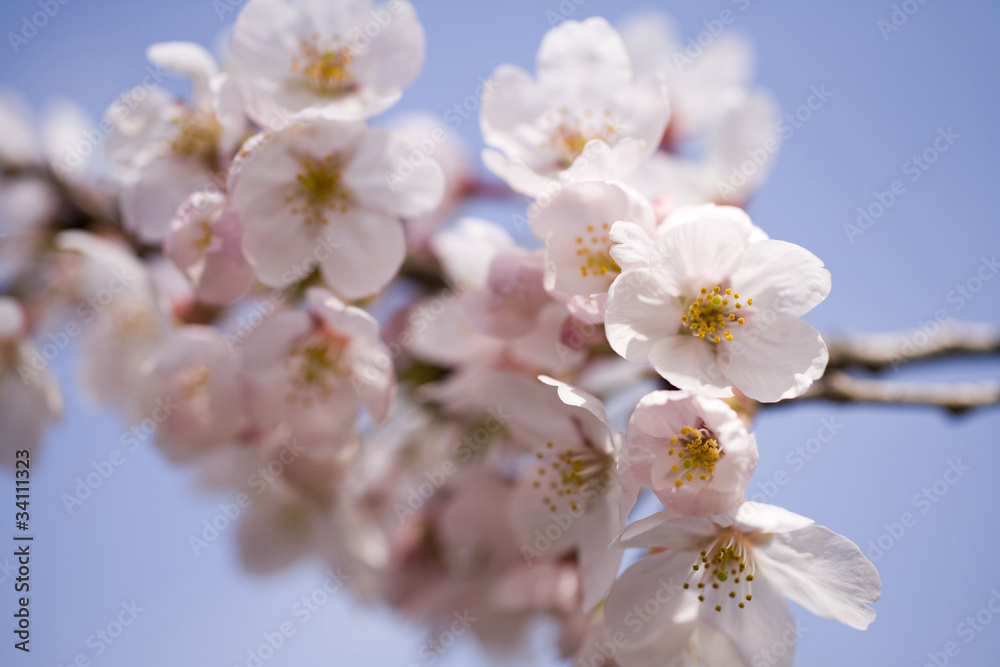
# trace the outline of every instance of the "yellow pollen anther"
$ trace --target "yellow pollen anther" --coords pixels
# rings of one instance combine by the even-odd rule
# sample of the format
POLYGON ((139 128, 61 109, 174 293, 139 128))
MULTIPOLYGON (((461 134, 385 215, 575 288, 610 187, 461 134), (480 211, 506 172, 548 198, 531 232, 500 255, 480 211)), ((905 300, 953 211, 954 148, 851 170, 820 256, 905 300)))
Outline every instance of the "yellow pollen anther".
POLYGON ((725 329, 733 323, 740 325, 744 324, 744 320, 737 317, 735 312, 731 308, 742 309, 742 305, 738 300, 738 295, 730 288, 723 289, 719 284, 712 287, 710 292, 708 287, 701 287, 699 291, 701 295, 696 297, 690 302, 686 313, 681 316, 681 325, 689 330, 691 334, 714 343, 720 343, 723 339, 729 343, 734 340, 733 334, 725 329), (723 298, 722 294, 733 297, 734 302, 731 306, 729 298, 723 298))

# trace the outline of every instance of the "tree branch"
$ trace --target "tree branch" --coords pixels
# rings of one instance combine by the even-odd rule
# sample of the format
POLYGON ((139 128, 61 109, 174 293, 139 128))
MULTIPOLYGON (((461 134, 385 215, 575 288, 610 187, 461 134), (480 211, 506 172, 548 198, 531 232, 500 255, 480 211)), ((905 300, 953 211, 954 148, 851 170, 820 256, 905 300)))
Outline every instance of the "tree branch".
POLYGON ((827 401, 839 403, 862 403, 941 407, 954 414, 961 414, 977 408, 1000 405, 1000 382, 988 381, 950 384, 897 382, 878 379, 859 378, 837 370, 829 373, 816 383, 803 395, 774 405, 781 405, 799 401, 827 401))
POLYGON ((913 329, 899 332, 855 334, 828 341, 829 356, 828 371, 853 367, 862 368, 875 372, 891 367, 895 370, 900 366, 913 361, 923 361, 946 357, 987 356, 1000 354, 1000 328, 989 324, 965 323, 946 321, 933 330, 913 329))

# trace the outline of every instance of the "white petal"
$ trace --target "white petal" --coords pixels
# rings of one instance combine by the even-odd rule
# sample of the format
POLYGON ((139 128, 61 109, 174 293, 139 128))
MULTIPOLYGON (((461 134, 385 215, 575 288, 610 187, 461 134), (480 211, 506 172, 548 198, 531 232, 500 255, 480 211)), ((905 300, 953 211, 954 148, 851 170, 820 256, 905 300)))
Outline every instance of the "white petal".
POLYGON ((205 48, 195 43, 175 41, 152 44, 147 48, 146 55, 151 62, 168 70, 184 73, 190 79, 195 105, 204 108, 211 104, 212 97, 210 87, 210 80, 219 72, 215 60, 205 48))
POLYGON ((326 236, 335 246, 326 259, 321 260, 321 271, 325 280, 337 293, 350 300, 366 297, 381 291, 395 276, 405 259, 405 237, 402 226, 396 217, 379 211, 359 210, 345 215, 342 220, 331 222, 331 229, 326 232, 326 236))
POLYGON ((427 157, 405 136, 385 130, 373 129, 365 133, 351 161, 344 169, 344 184, 351 192, 368 202, 404 217, 410 217, 426 213, 436 208, 441 201, 444 193, 444 175, 439 165, 433 158, 427 157), (420 163, 414 164, 414 155, 420 156, 420 163))
MULTIPOLYGON (((822 376, 828 360, 828 350, 820 334, 805 322, 787 315, 776 315, 771 324, 748 321, 747 331, 737 330, 734 341, 719 344, 718 364, 728 381, 749 397, 762 402, 772 402, 800 395, 808 389, 812 382, 822 376)), ((753 308, 757 306, 756 299, 753 308)))
POLYGON ((754 308, 771 309, 778 313, 800 317, 828 297, 831 287, 830 273, 823 266, 822 261, 810 252, 797 245, 777 240, 767 240, 750 245, 743 254, 738 267, 731 276, 732 286, 746 297, 754 298, 754 308))
POLYGON ((701 619, 727 635, 731 640, 734 647, 748 665, 756 665, 764 662, 781 667, 791 667, 798 638, 794 617, 780 590, 763 575, 754 578, 752 600, 745 603, 745 608, 739 609, 735 600, 724 599, 720 603, 721 611, 714 611, 711 594, 707 595, 700 614, 701 619), (785 651, 775 650, 776 645, 783 647, 785 651))
POLYGON ((688 579, 693 563, 697 561, 697 553, 671 550, 646 556, 638 560, 625 571, 612 586, 605 608, 605 618, 610 633, 624 633, 628 639, 627 648, 632 651, 654 644, 661 650, 669 647, 677 650, 685 645, 692 630, 690 619, 685 623, 682 614, 690 604, 691 596, 682 589, 682 584, 688 579))
POLYGON ((881 593, 881 582, 876 569, 852 541, 822 526, 813 525, 798 530, 774 535, 768 543, 754 550, 761 570, 766 569, 767 577, 783 594, 817 615, 839 621, 859 630, 865 630, 875 617, 875 611, 865 604, 878 600, 881 593))
POLYGON ((651 269, 635 269, 621 274, 612 284, 609 290, 605 319, 607 338, 612 348, 623 357, 635 363, 646 363, 655 345, 664 338, 675 336, 680 324, 681 311, 677 304, 676 293, 672 293, 660 280, 661 275, 651 269))

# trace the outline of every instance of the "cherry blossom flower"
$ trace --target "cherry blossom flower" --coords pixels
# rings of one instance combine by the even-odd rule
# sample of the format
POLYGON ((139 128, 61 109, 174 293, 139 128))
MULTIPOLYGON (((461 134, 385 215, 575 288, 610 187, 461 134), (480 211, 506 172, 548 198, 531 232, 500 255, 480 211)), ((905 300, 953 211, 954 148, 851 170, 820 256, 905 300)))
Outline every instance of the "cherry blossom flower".
POLYGON ((359 409, 363 404, 376 421, 383 421, 389 413, 395 390, 395 376, 388 351, 380 340, 377 322, 365 311, 345 304, 323 288, 310 288, 305 296, 315 316, 300 310, 286 310, 273 314, 248 338, 243 347, 243 367, 248 379, 248 409, 257 427, 270 428, 287 423, 303 447, 325 450, 341 447, 350 434, 359 409))
POLYGON ((14 298, 0 295, 0 422, 4 425, 3 434, 0 438, 0 465, 14 467, 15 451, 23 449, 34 450, 40 442, 46 425, 61 416, 62 404, 58 385, 54 376, 49 372, 47 363, 39 351, 29 340, 24 310, 14 298))
POLYGON ((130 420, 140 420, 150 417, 138 408, 135 388, 139 382, 141 364, 168 331, 169 321, 154 291, 149 269, 124 245, 83 232, 69 229, 56 236, 56 244, 67 262, 61 279, 75 303, 74 318, 82 330, 81 381, 97 402, 118 406, 130 420))
POLYGON ((732 31, 723 32, 707 46, 700 46, 696 58, 685 53, 678 28, 666 13, 656 10, 645 10, 630 14, 617 24, 636 73, 661 72, 665 78, 670 99, 671 115, 669 133, 675 140, 694 136, 717 124, 729 103, 743 96, 754 68, 754 55, 752 46, 743 35, 732 31))
MULTIPOLYGON (((772 402, 801 394, 823 373, 829 355, 820 334, 798 318, 826 298, 830 288, 830 276, 820 260, 800 246, 770 239, 748 244, 745 227, 717 217, 730 215, 725 208, 711 209, 713 217, 670 226, 656 238, 648 266, 624 271, 610 287, 606 317, 606 331, 611 348, 630 361, 651 364, 656 371, 677 387, 707 390, 719 396, 729 395, 730 386, 759 401, 772 402)), ((630 263, 623 256, 618 263, 630 263)))
POLYGON ((223 305, 235 301, 246 293, 253 281, 253 272, 242 252, 239 216, 229 208, 227 198, 220 193, 199 192, 192 194, 178 210, 164 238, 164 251, 184 273, 201 301, 208 304, 223 305))
POLYGON ((490 81, 496 90, 482 100, 481 125, 484 141, 492 148, 483 152, 485 165, 519 192, 533 197, 552 187, 581 180, 617 180, 627 177, 658 147, 669 117, 666 88, 659 72, 634 77, 627 50, 616 30, 602 18, 591 18, 582 22, 566 21, 548 32, 540 45, 536 64, 537 80, 518 67, 506 64, 496 69, 490 81))
POLYGON ((620 565, 621 551, 608 546, 621 529, 636 497, 635 487, 624 488, 617 472, 622 439, 611 432, 602 403, 593 396, 546 376, 539 376, 539 383, 525 376, 499 375, 491 384, 491 398, 512 415, 508 428, 515 444, 530 454, 532 460, 521 476, 510 506, 510 518, 521 542, 522 553, 531 562, 555 559, 575 551, 581 567, 583 579, 583 608, 588 611, 603 598, 620 565))
POLYGON ((536 205, 531 208, 531 227, 545 243, 545 263, 544 286, 548 293, 559 300, 568 302, 571 313, 590 323, 603 323, 607 289, 621 271, 610 253, 612 242, 609 238, 611 226, 618 221, 629 221, 648 236, 653 235, 656 222, 654 213, 649 203, 635 191, 621 184, 608 182, 590 182, 569 186, 554 196, 545 206, 536 205))
POLYGON ((208 450, 234 441, 248 422, 244 412, 242 387, 236 360, 218 329, 204 326, 187 326, 172 332, 144 361, 141 368, 142 378, 137 385, 140 412, 157 420, 156 442, 171 460, 182 461, 201 454, 208 450))
POLYGON ((740 417, 722 400, 693 392, 683 391, 656 391, 642 398, 630 418, 623 456, 625 470, 644 486, 652 489, 666 508, 679 515, 708 515, 727 511, 742 499, 743 491, 756 466, 758 455, 754 437, 748 433, 740 417))
POLYGON ((408 112, 392 116, 387 123, 387 128, 404 136, 412 141, 417 151, 410 154, 407 160, 396 167, 395 174, 401 178, 409 177, 411 171, 427 158, 433 158, 443 170, 445 184, 443 197, 439 205, 430 212, 403 220, 410 254, 427 253, 430 240, 436 231, 448 223, 465 196, 474 185, 475 172, 471 148, 462 136, 434 115, 421 112, 408 112))
POLYGON ((250 0, 239 15, 231 37, 231 70, 240 83, 250 117, 262 126, 274 128, 281 119, 307 108, 321 109, 327 117, 352 120, 368 118, 395 104, 405 87, 414 80, 422 67, 425 51, 424 34, 412 4, 403 0, 395 0, 376 6, 369 0, 346 3, 320 3, 303 0, 250 0))
MULTIPOLYGON (((698 642, 708 665, 754 664, 754 657, 780 639, 794 621, 786 597, 816 614, 864 631, 876 616, 869 604, 880 598, 881 583, 873 565, 851 541, 799 515, 771 505, 744 502, 732 510, 710 517, 673 517, 668 513, 657 514, 629 525, 620 538, 621 546, 657 549, 628 568, 612 587, 605 610, 610 632, 627 630, 631 640, 618 659, 625 666, 680 664, 669 660, 688 644, 695 629, 701 636, 698 642), (643 604, 662 582, 682 586, 659 613, 648 617, 645 622, 628 625, 632 609, 643 604), (721 633, 725 638, 716 646, 716 637, 721 633), (720 655, 733 659, 724 663, 720 655)), ((794 646, 776 664, 791 665, 794 646)))
POLYGON ((161 88, 137 88, 122 95, 106 112, 106 121, 112 128, 104 143, 105 153, 119 168, 123 184, 121 207, 125 226, 139 235, 143 241, 157 242, 161 239, 177 208, 193 192, 224 183, 224 176, 219 175, 245 136, 247 126, 238 92, 226 73, 220 73, 212 56, 200 45, 183 42, 153 44, 147 51, 148 58, 156 65, 186 74, 191 84, 192 98, 190 103, 178 100, 161 88))
POLYGON ((771 95, 750 85, 754 62, 753 46, 738 32, 726 31, 715 37, 710 44, 684 48, 675 25, 669 16, 657 10, 645 10, 629 15, 618 24, 637 73, 662 72, 666 79, 670 99, 671 117, 664 141, 667 150, 659 151, 642 164, 629 183, 651 199, 668 198, 676 205, 716 202, 742 205, 764 181, 772 166, 781 141, 778 108, 771 95), (702 150, 690 151, 691 145, 700 145, 702 150))
POLYGON ((259 280, 272 287, 286 287, 301 278, 293 269, 304 265, 317 266, 328 285, 343 298, 354 299, 377 293, 394 277, 405 257, 405 238, 400 218, 423 214, 435 208, 441 200, 444 184, 441 168, 428 158, 406 178, 393 178, 395 167, 413 151, 413 142, 382 129, 367 129, 363 123, 327 120, 314 116, 300 118, 281 131, 262 133, 244 147, 231 170, 231 201, 243 227, 243 249, 259 280))

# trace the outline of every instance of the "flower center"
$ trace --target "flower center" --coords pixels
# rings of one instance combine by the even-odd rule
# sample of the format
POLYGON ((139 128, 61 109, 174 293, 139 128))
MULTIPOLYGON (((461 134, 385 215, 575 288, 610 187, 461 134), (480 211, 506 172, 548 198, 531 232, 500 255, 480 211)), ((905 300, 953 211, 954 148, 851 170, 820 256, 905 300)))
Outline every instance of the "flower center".
POLYGON ((566 169, 582 154, 587 143, 594 139, 601 139, 610 144, 614 143, 617 137, 617 130, 613 122, 611 110, 607 109, 597 116, 589 109, 579 116, 570 117, 567 109, 563 108, 556 112, 552 112, 546 124, 551 126, 548 142, 543 142, 541 146, 556 153, 558 163, 561 169, 566 169))
POLYGON ((293 187, 293 192, 285 197, 285 202, 293 204, 292 214, 303 214, 305 225, 326 225, 329 221, 329 213, 345 213, 351 200, 351 193, 342 184, 342 173, 334 155, 330 154, 320 161, 305 159, 302 163, 302 169, 296 176, 296 183, 293 187))
POLYGON ((202 423, 209 423, 212 418, 209 389, 211 378, 211 369, 206 363, 199 363, 185 369, 179 374, 178 380, 181 396, 190 403, 193 412, 202 423))
MULTIPOLYGON (((723 338, 727 341, 733 341, 733 334, 727 327, 734 327, 746 323, 740 312, 745 307, 740 302, 741 296, 728 287, 724 289, 717 285, 712 288, 702 287, 699 296, 690 303, 687 314, 681 317, 682 326, 690 328, 691 334, 718 344, 723 338)), ((754 299, 746 298, 746 306, 752 305, 754 299)))
POLYGON ((173 153, 179 156, 200 158, 210 165, 215 165, 218 161, 218 141, 221 131, 219 124, 213 114, 195 109, 188 109, 173 119, 173 123, 177 128, 177 132, 172 141, 170 147, 173 153))
POLYGON ((716 591, 715 611, 721 611, 723 602, 729 601, 737 603, 738 608, 742 609, 752 599, 751 584, 754 578, 755 567, 750 549, 744 542, 741 535, 735 531, 726 531, 719 536, 708 549, 701 551, 699 561, 692 566, 692 571, 687 582, 683 584, 683 589, 690 589, 693 583, 697 591, 699 601, 704 602, 709 588, 716 591))
POLYGON ((614 276, 621 272, 620 268, 610 256, 609 252, 610 246, 609 238, 606 234, 609 228, 609 224, 604 222, 602 231, 599 237, 593 225, 588 225, 587 230, 588 234, 576 237, 577 249, 576 253, 581 262, 581 273, 582 277, 595 276, 604 276, 610 272, 614 276))
POLYGON ((286 398, 289 403, 298 403, 307 408, 318 402, 324 403, 334 394, 340 380, 349 372, 342 359, 349 340, 327 330, 320 330, 308 336, 292 350, 285 363, 292 389, 286 398))
MULTIPOLYGON (((570 449, 561 452, 549 454, 538 452, 539 465, 534 471, 537 477, 533 484, 535 488, 548 487, 550 494, 542 498, 542 504, 551 512, 557 512, 559 504, 565 504, 574 512, 596 500, 602 490, 609 482, 608 475, 610 471, 611 459, 606 453, 587 448, 583 452, 570 449), (592 489, 598 493, 589 492, 584 489, 592 489)), ((546 442, 546 449, 551 450, 554 446, 552 442, 546 442)))
POLYGON ((355 58, 349 47, 341 43, 337 36, 331 41, 320 47, 318 35, 314 35, 312 40, 300 40, 299 55, 293 56, 291 64, 291 71, 303 75, 310 86, 321 93, 329 95, 338 95, 351 91, 355 86, 354 74, 349 67, 355 58))
POLYGON ((706 428, 696 429, 690 426, 686 426, 681 429, 680 435, 671 437, 668 455, 677 455, 679 462, 671 465, 671 470, 677 477, 674 481, 674 487, 682 487, 685 481, 692 482, 696 476, 703 481, 708 481, 714 473, 714 465, 724 453, 722 449, 706 428))

